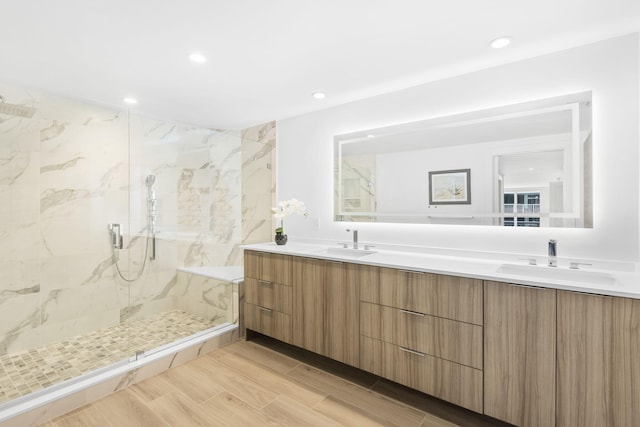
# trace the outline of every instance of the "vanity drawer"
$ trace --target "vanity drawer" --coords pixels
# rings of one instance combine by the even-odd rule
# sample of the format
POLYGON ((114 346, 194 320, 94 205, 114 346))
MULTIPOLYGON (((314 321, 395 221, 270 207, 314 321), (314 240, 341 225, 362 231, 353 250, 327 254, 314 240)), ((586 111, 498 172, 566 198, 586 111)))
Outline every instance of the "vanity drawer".
POLYGON ((372 338, 407 348, 481 370, 483 366, 483 327, 471 324, 379 305, 365 302, 360 302, 360 334, 372 338))
POLYGON ((251 278, 245 278, 245 302, 291 315, 292 307, 293 292, 292 287, 278 284, 273 282, 251 278))
POLYGON ((360 368, 367 371, 471 410, 482 413, 483 391, 483 373, 479 370, 451 362, 409 349, 367 337, 361 336, 360 368))
POLYGON ((244 307, 244 319, 246 328, 263 334, 285 342, 290 343, 291 339, 292 324, 290 315, 274 310, 245 302, 244 307))
POLYGON ((411 271, 388 268, 379 268, 379 285, 374 282, 364 283, 361 287, 361 301, 374 303, 479 325, 483 325, 483 288, 481 280, 411 271))
POLYGON ((291 256, 285 255, 275 254, 245 250, 244 255, 245 277, 268 281, 284 285, 291 286, 292 282, 292 263, 291 256))

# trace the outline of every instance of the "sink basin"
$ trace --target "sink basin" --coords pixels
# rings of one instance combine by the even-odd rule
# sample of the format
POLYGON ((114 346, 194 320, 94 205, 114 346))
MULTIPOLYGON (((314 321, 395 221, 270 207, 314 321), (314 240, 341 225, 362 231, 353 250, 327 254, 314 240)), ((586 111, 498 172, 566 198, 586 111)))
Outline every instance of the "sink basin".
POLYGON ((577 284, 586 284, 607 286, 616 285, 616 279, 607 273, 556 267, 538 266, 514 264, 502 264, 497 270, 498 273, 513 275, 524 276, 528 278, 535 278, 551 280, 557 280, 573 282, 577 284))
POLYGON ((360 249, 346 248, 332 247, 328 247, 314 252, 314 253, 327 255, 340 256, 345 256, 349 257, 358 258, 376 253, 378 251, 360 249))

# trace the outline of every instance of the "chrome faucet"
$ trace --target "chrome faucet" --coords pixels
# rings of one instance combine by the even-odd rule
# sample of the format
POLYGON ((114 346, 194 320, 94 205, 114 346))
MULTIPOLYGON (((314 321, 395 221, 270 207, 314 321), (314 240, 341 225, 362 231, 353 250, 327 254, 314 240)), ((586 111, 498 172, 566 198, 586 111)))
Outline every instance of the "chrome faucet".
POLYGON ((348 232, 353 232, 353 249, 358 249, 358 230, 354 229, 353 230, 349 229, 345 230, 348 232))
POLYGON ((557 241, 554 239, 550 239, 548 243, 548 255, 549 257, 548 262, 548 266, 551 267, 557 267, 557 241))

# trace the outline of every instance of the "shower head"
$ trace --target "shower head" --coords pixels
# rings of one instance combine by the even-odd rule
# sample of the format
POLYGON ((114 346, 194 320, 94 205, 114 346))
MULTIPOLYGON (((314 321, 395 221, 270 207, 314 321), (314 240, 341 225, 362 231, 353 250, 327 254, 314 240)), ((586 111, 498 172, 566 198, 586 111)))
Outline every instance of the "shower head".
POLYGON ((36 111, 36 109, 31 107, 13 104, 6 103, 5 98, 0 94, 0 114, 3 114, 15 116, 28 118, 32 118, 36 111))
POLYGON ((151 188, 154 185, 156 177, 152 174, 151 174, 146 177, 146 183, 147 187, 151 188))

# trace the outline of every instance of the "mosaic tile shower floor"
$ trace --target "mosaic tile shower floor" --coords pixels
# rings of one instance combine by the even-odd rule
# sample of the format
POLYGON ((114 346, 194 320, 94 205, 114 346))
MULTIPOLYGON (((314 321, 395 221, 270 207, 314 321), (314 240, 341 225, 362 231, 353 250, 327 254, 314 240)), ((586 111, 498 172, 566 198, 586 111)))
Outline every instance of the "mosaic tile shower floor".
POLYGON ((0 356, 0 404, 30 393, 95 370, 127 358, 137 351, 147 351, 215 326, 216 324, 189 313, 179 310, 173 310, 107 328, 97 330, 89 334, 78 336, 62 342, 37 347, 26 351, 0 356))

